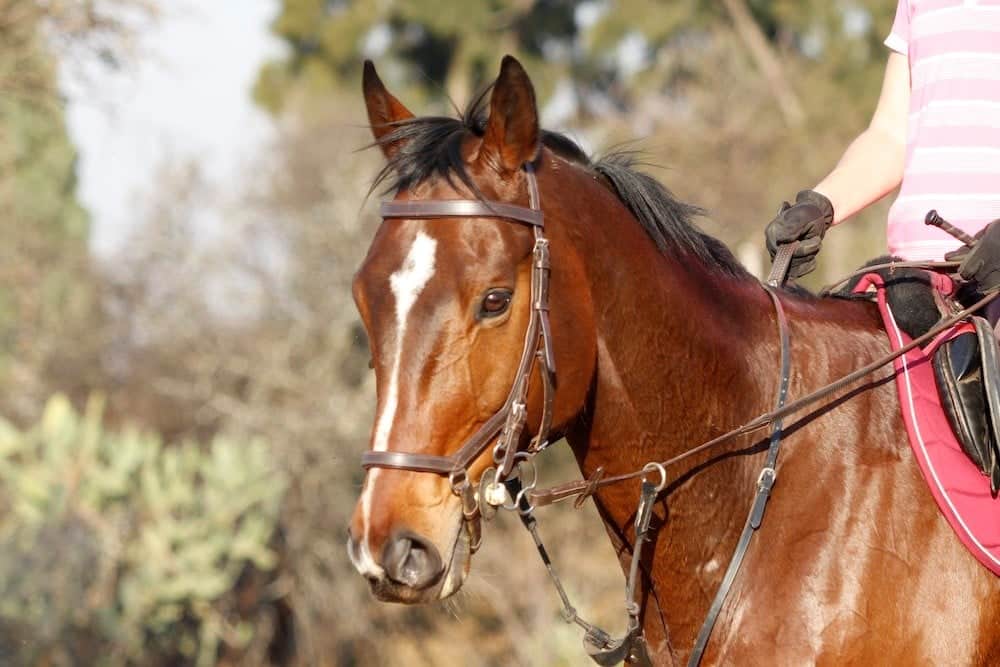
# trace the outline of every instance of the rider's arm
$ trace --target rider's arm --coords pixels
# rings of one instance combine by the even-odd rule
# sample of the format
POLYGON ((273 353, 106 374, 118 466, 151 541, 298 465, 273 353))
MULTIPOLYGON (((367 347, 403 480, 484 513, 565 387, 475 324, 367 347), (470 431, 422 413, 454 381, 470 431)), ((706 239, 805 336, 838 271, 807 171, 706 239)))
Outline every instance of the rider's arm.
POLYGON ((832 172, 813 189, 826 196, 831 202, 835 213, 834 224, 844 221, 870 204, 880 199, 900 185, 903 173, 910 95, 910 77, 907 56, 892 51, 888 60, 879 100, 869 127, 852 142, 832 172))

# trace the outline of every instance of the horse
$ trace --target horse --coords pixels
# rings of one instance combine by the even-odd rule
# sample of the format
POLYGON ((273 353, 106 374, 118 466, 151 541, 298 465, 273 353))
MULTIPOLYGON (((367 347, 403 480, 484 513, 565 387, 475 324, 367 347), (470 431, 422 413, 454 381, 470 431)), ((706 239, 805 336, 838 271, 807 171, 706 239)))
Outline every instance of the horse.
MULTIPOLYGON (((544 425, 568 442, 583 476, 624 474, 679 454, 769 410, 781 382, 775 308, 763 285, 720 243, 693 226, 700 209, 681 202, 623 152, 591 160, 567 137, 540 129, 533 85, 521 64, 507 56, 493 85, 459 118, 416 117, 386 89, 370 62, 365 64, 363 93, 374 138, 387 160, 375 182, 395 193, 396 213, 382 221, 353 282, 353 296, 371 344, 377 406, 366 477, 348 529, 349 558, 380 601, 424 603, 454 595, 469 573, 476 537, 467 529, 471 486, 498 462, 487 448, 466 446, 504 411, 513 385, 523 380, 526 428, 509 439, 519 453, 530 451, 544 425), (556 382, 549 397, 543 372, 529 378, 519 370, 535 318, 536 228, 527 220, 504 219, 503 204, 519 211, 541 210, 550 258, 546 330, 556 382), (418 205, 444 200, 482 202, 468 212, 418 205), (460 457, 464 466, 458 482, 445 472, 460 457)), ((913 459, 889 369, 870 374, 822 403, 784 418, 784 448, 767 512, 715 625, 704 659, 711 664, 1000 664, 1000 582, 964 549, 940 514, 913 459)), ((655 498, 649 540, 637 572, 638 617, 651 661, 663 666, 686 661, 744 524, 767 438, 753 433, 687 460, 655 498)), ((791 357, 790 396, 800 396, 886 354, 890 346, 872 303, 814 296, 797 290, 781 290, 777 297, 787 317, 791 357)), ((600 486, 591 496, 626 571, 634 548, 638 480, 600 486)))

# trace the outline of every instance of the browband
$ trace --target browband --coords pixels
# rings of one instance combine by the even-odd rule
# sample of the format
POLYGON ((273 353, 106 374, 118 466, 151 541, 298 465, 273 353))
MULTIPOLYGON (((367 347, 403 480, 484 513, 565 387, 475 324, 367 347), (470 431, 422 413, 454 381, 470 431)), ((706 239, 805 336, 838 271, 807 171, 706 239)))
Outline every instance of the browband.
POLYGON ((543 215, 541 211, 507 203, 472 200, 405 200, 401 201, 382 202, 380 215, 384 218, 409 218, 420 219, 444 217, 494 217, 507 219, 538 227, 543 227, 543 215))

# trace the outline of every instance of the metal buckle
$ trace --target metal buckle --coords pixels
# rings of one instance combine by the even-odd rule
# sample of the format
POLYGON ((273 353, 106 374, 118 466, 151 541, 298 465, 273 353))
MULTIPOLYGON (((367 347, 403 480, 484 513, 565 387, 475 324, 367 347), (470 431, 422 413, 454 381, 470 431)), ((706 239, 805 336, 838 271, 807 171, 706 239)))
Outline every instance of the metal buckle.
POLYGON ((776 480, 776 470, 772 467, 764 467, 760 472, 757 482, 758 489, 769 491, 773 486, 776 480))

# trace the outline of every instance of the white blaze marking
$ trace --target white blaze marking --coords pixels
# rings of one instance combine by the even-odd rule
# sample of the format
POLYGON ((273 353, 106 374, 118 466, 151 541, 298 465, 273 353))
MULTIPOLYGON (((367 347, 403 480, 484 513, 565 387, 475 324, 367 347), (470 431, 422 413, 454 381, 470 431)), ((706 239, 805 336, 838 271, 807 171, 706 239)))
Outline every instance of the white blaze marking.
POLYGON ((358 572, 364 576, 379 579, 384 575, 384 570, 375 562, 370 553, 366 541, 361 541, 357 545, 358 554, 349 542, 347 546, 348 555, 350 560, 358 572))
MULTIPOLYGON (((389 277, 389 286, 395 301, 396 326, 395 349, 384 403, 377 419, 373 443, 373 451, 386 451, 398 403, 398 382, 402 350, 409 314, 418 297, 434 274, 437 241, 423 231, 419 230, 400 268, 389 277)), ((368 549, 372 493, 379 468, 370 468, 367 483, 362 496, 362 509, 365 533, 361 545, 364 560, 381 574, 381 569, 374 562, 368 549)))

